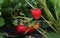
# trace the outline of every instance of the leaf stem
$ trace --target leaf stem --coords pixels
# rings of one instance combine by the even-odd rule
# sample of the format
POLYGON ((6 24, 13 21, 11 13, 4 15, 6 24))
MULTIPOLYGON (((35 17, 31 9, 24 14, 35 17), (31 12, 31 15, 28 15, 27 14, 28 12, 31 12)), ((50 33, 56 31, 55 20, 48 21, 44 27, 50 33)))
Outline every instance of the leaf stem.
POLYGON ((35 9, 34 6, 33 6, 26 0, 25 1, 34 9, 35 9))

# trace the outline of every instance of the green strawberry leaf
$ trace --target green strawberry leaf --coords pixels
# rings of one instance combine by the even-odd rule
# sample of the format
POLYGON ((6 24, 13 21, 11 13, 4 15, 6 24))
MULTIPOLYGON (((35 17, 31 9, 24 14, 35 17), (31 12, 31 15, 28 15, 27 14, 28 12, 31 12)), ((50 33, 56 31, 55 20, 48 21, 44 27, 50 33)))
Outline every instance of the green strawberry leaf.
POLYGON ((51 32, 47 34, 47 37, 50 38, 60 38, 60 35, 56 33, 51 32))
POLYGON ((44 22, 43 22, 41 26, 41 28, 45 28, 49 27, 48 23, 44 22))
POLYGON ((5 38, 5 35, 2 33, 0 33, 0 38, 5 38))
POLYGON ((4 20, 1 16, 0 19, 0 26, 2 26, 6 23, 4 23, 4 20))
POLYGON ((0 7, 2 5, 4 0, 0 0, 0 7))
POLYGON ((2 8, 8 7, 11 3, 11 1, 9 0, 4 0, 2 6, 2 8))

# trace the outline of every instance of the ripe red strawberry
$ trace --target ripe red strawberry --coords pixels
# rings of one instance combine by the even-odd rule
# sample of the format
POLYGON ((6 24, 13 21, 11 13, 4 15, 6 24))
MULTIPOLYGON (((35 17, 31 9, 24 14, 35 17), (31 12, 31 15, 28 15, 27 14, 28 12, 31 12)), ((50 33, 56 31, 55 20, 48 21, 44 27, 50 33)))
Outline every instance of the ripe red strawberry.
POLYGON ((16 25, 16 30, 18 34, 24 34, 25 33, 27 29, 24 25, 25 24, 21 24, 17 26, 16 25))
POLYGON ((38 23, 34 26, 37 28, 38 28, 42 25, 39 23, 38 23))
POLYGON ((32 9, 32 14, 35 19, 39 19, 40 18, 42 13, 41 9, 37 8, 36 7, 33 11, 32 9))
POLYGON ((36 30, 32 27, 27 28, 29 29, 28 33, 31 34, 36 30))

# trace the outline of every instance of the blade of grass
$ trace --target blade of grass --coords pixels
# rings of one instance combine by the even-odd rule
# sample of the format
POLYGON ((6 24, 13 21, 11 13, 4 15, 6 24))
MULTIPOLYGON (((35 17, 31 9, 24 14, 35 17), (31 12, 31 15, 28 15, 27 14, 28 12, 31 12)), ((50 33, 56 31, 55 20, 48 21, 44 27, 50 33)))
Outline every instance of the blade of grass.
POLYGON ((44 0, 38 0, 38 2, 40 2, 42 6, 45 11, 46 15, 48 16, 49 20, 55 23, 56 25, 57 22, 49 10, 46 4, 46 0, 42 1, 44 0))
POLYGON ((52 3, 54 7, 56 15, 57 21, 58 19, 58 14, 57 9, 56 9, 59 4, 58 3, 59 0, 55 1, 56 0, 50 0, 52 3))
POLYGON ((58 33, 56 29, 46 20, 43 16, 41 16, 49 25, 56 33, 58 33))

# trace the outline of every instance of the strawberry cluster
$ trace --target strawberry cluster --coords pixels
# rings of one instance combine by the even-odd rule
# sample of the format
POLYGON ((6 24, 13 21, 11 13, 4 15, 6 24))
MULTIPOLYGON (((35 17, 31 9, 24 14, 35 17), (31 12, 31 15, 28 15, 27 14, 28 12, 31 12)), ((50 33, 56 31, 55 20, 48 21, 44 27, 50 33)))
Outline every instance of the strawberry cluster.
MULTIPOLYGON (((33 27, 25 27, 25 25, 24 24, 20 24, 16 26, 16 30, 18 34, 24 34, 28 29, 28 32, 26 33, 32 34, 35 30, 35 28, 33 27)), ((35 18, 33 19, 37 19, 36 20, 40 18, 42 13, 41 10, 42 9, 36 8, 32 10, 32 16, 35 18)), ((40 24, 38 23, 34 26, 37 28, 41 27, 40 26, 40 24)))
MULTIPOLYGON (((32 34, 35 30, 34 27, 25 27, 25 25, 24 24, 20 24, 16 26, 16 30, 18 34, 21 34, 21 35, 24 34, 27 30, 29 31, 27 32, 28 34, 32 34), (28 30, 29 29, 29 30, 28 30)), ((36 28, 39 28, 40 27, 40 24, 38 23, 35 25, 34 25, 36 28)))

